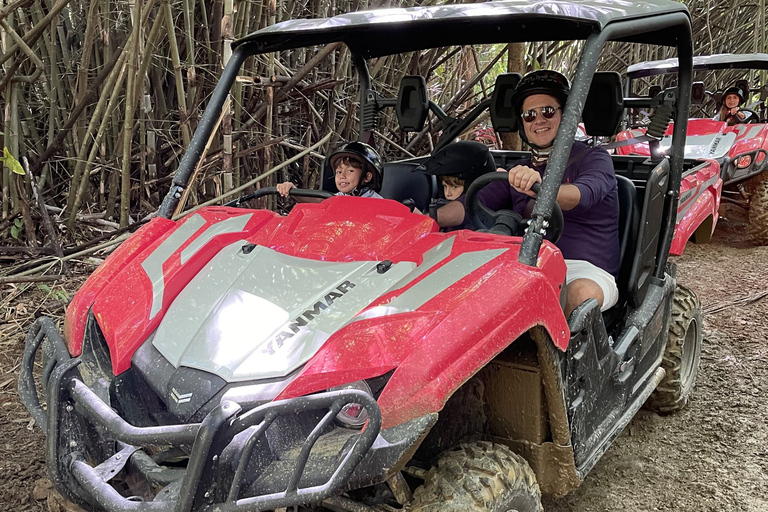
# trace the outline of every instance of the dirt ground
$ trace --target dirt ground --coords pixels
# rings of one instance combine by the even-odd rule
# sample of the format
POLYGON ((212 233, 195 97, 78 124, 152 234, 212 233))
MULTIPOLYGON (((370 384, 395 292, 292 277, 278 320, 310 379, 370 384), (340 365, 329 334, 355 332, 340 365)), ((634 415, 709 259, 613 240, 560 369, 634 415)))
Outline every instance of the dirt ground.
MULTIPOLYGON (((705 245, 689 245, 678 263, 678 280, 698 292, 705 311, 705 341, 697 386, 687 410, 667 417, 641 411, 600 461, 577 491, 562 500, 544 500, 546 512, 658 511, 695 512, 768 512, 768 301, 768 247, 755 247, 746 242, 746 225, 725 219, 719 223, 713 241, 705 245)), ((17 399, 16 384, 25 330, 35 315, 48 314, 61 318, 63 313, 61 289, 73 290, 78 282, 49 288, 29 284, 25 291, 6 285, 0 286, 0 511, 66 511, 59 501, 48 500, 43 453, 44 438, 17 399)))

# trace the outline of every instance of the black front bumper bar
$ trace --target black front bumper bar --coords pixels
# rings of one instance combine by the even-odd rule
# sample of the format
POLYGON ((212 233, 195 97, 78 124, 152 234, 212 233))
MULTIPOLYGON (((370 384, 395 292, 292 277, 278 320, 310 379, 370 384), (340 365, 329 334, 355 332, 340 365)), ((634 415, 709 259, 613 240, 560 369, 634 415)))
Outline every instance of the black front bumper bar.
POLYGON ((199 423, 136 427, 128 423, 83 382, 78 369, 79 359, 70 357, 63 341, 51 319, 41 318, 34 323, 27 337, 19 380, 19 394, 23 403, 46 434, 46 462, 49 477, 56 488, 74 502, 87 507, 115 511, 259 511, 320 501, 344 490, 382 481, 388 477, 387 471, 420 442, 436 420, 436 413, 381 432, 381 414, 375 399, 359 390, 340 390, 273 402, 245 411, 236 402, 222 401, 199 423), (267 433, 271 425, 310 411, 319 411, 322 418, 298 448, 257 464, 251 461, 271 443, 267 433), (123 496, 109 481, 124 470, 137 472, 148 482, 162 488, 151 500, 123 496), (361 431, 333 427, 335 417, 346 404, 360 404, 366 411, 370 420, 361 431), (147 453, 156 446, 181 447, 188 456, 186 468, 179 469, 155 462, 147 453), (35 355, 45 340, 49 360, 43 371, 43 390, 47 399, 47 411, 42 408, 34 382, 33 371, 35 355))

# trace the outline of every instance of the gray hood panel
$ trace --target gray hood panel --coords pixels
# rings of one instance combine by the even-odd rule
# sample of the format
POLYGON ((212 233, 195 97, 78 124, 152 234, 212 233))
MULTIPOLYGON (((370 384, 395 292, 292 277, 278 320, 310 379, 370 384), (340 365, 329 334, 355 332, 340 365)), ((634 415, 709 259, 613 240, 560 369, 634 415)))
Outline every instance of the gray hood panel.
POLYGON ((383 274, 377 273, 376 262, 326 262, 287 256, 268 248, 257 246, 247 255, 241 250, 246 241, 239 241, 224 248, 196 275, 170 306, 156 332, 152 343, 174 367, 186 366, 213 373, 230 382, 284 377, 308 361, 334 332, 341 328, 356 314, 384 293, 415 268, 415 263, 405 262, 394 264, 383 274))

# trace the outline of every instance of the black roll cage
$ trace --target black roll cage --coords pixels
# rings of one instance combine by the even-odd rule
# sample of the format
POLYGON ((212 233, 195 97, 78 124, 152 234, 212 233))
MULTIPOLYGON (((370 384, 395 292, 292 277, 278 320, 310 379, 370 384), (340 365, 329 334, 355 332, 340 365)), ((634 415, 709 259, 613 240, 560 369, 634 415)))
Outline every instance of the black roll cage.
MULTIPOLYGON (((586 39, 572 83, 571 91, 551 154, 546 175, 532 213, 531 226, 523 238, 519 259, 523 264, 535 267, 546 226, 551 216, 580 118, 603 45, 610 41, 653 43, 675 46, 678 54, 679 87, 675 115, 672 145, 669 153, 671 178, 663 209, 662 224, 663 233, 654 276, 662 279, 673 236, 684 162, 684 146, 687 128, 687 114, 691 100, 693 50, 691 40, 691 22, 687 10, 668 2, 657 13, 649 12, 615 17, 604 22, 528 13, 514 2, 491 2, 481 5, 507 7, 508 11, 496 17, 485 15, 463 32, 452 34, 459 21, 453 18, 425 20, 421 19, 384 24, 380 27, 353 26, 330 30, 325 27, 314 31, 308 28, 302 32, 294 22, 288 22, 292 28, 281 35, 279 24, 262 30, 233 43, 233 53, 221 76, 158 213, 162 217, 171 218, 176 207, 211 134, 236 76, 246 58, 258 54, 289 49, 297 47, 342 41, 349 47, 359 79, 361 113, 376 100, 366 62, 366 57, 441 46, 472 43, 466 39, 473 35, 482 43, 540 40, 542 36, 533 36, 532 32, 548 18, 564 30, 554 32, 572 39, 586 39), (375 40, 376 31, 388 33, 400 27, 403 39, 378 49, 360 43, 375 40), (415 28, 429 27, 430 33, 440 34, 435 41, 416 35, 415 28), (515 12, 508 12, 510 3, 515 12)), ((361 115, 360 137, 362 141, 367 131, 366 116, 361 115)), ((316 24, 324 20, 307 20, 307 25, 316 24)), ((577 9, 581 3, 569 2, 577 9)))

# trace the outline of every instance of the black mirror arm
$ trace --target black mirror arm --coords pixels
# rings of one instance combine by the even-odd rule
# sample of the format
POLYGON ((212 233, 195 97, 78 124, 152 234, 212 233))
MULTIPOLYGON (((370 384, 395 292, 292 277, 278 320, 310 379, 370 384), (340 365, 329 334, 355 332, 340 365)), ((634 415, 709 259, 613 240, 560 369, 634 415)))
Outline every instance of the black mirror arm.
MULTIPOLYGON (((450 121, 446 123, 441 136, 437 143, 435 144, 434 151, 436 151, 450 143, 470 126, 482 113, 490 107, 491 103, 491 99, 487 99, 477 104, 464 118, 451 118, 443 113, 450 121)), ((438 109, 440 108, 435 105, 438 109)))

